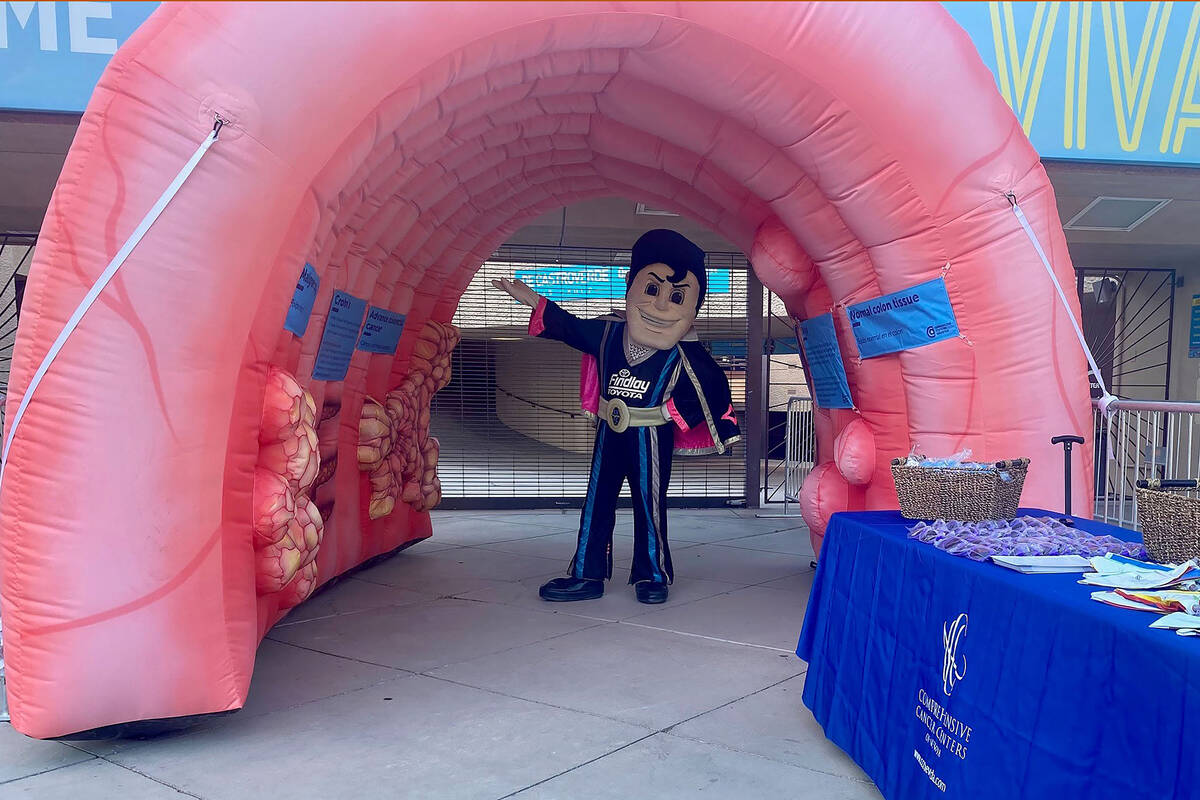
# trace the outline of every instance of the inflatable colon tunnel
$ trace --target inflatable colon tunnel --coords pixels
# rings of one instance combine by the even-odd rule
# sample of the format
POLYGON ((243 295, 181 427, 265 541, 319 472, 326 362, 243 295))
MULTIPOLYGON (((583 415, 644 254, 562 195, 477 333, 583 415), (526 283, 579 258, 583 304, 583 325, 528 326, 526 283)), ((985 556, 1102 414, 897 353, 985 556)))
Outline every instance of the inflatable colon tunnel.
MULTIPOLYGON (((469 7, 434 4, 169 4, 163 5, 116 54, 89 103, 48 210, 28 283, 7 404, 9 449, 0 498, 3 633, 12 724, 31 737, 56 737, 122 723, 233 710, 244 704, 260 637, 317 586, 370 558, 432 534, 427 509, 437 502, 436 443, 428 434, 429 397, 447 381, 456 302, 474 273, 496 247, 533 216, 589 197, 619 195, 677 210, 735 243, 798 321, 831 313, 854 407, 816 411, 820 463, 804 485, 802 506, 816 544, 832 512, 896 506, 888 462, 918 444, 932 456, 971 448, 976 458, 1032 457, 1024 504, 1061 507, 1061 459, 1048 442, 1057 433, 1090 433, 1089 388, 1069 318, 1008 197, 1018 200, 1062 284, 1074 278, 1046 172, 967 36, 937 4, 487 3, 469 7), (858 352, 846 307, 941 278, 957 321, 957 336, 869 359, 858 352), (141 239, 135 229, 197 152, 200 160, 141 239), (98 277, 122 261, 65 341, 62 332, 98 277), (385 345, 354 342, 364 315, 385 345)), ((1087 508, 1090 464, 1075 470, 1074 507, 1087 508)))

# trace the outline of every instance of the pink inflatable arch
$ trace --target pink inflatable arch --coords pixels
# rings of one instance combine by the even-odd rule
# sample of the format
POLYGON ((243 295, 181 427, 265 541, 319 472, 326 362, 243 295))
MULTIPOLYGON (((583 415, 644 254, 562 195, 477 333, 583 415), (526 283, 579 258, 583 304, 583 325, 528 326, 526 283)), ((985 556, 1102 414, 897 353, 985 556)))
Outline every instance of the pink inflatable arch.
MULTIPOLYGON (((978 458, 1032 457, 1025 503, 1060 506, 1061 462, 1048 443, 1052 434, 1089 432, 1089 398, 1082 353, 1036 252, 1013 216, 1006 193, 1018 198, 1064 285, 1073 273, 1047 176, 966 35, 938 5, 589 3, 561 4, 164 4, 116 55, 95 91, 65 165, 41 234, 20 325, 7 408, 9 430, 37 370, 88 291, 222 117, 225 126, 183 185, 57 351, 12 438, 0 501, 4 641, 13 724, 26 735, 52 737, 118 723, 237 709, 245 700, 257 645, 266 630, 316 586, 367 559, 432 533, 426 509, 437 501, 436 443, 427 436, 428 398, 445 381, 457 299, 484 258, 533 215, 589 197, 619 194, 679 210, 743 248, 761 278, 800 320, 833 310, 856 409, 818 414, 821 463, 804 489, 804 512, 817 536, 832 511, 895 506, 887 461, 918 443, 931 455, 971 448, 978 458), (944 275, 962 336, 893 355, 859 360, 842 307, 944 275), (407 316, 396 355, 354 351, 345 380, 311 377, 335 290, 407 316), (314 310, 301 337, 283 327, 304 264, 320 279, 314 310)), ((1075 507, 1086 508, 1089 466, 1076 470, 1075 507)))

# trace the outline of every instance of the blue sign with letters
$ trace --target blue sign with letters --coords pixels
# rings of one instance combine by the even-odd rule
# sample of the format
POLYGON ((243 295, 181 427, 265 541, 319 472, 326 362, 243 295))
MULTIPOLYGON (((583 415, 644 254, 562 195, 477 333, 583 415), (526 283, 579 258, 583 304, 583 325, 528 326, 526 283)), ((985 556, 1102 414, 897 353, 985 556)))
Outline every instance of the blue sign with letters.
MULTIPOLYGON (((629 268, 615 266, 565 265, 520 269, 515 271, 516 279, 523 281, 540 294, 555 302, 595 299, 616 299, 624 297, 627 289, 626 278, 629 268)), ((707 273, 708 282, 706 295, 730 294, 732 283, 730 269, 709 269, 707 273)))
POLYGON ((1189 358, 1200 358, 1200 294, 1194 294, 1192 300, 1190 322, 1189 351, 1189 358))
POLYGON ((1200 164, 1200 88, 1195 77, 1200 69, 1200 2, 1056 3, 946 2, 942 4, 970 38, 995 78, 998 89, 1042 158, 1200 164))
POLYGON ((358 345, 359 350, 377 354, 395 354, 399 342, 406 317, 401 314, 371 305, 368 311, 366 319, 358 345))
POLYGON ((85 108, 95 86, 112 56, 160 4, 154 2, 0 2, 0 108, 12 109, 79 112, 85 108))
POLYGON ((939 278, 905 290, 845 307, 861 358, 869 358, 923 346, 959 336, 959 330, 943 278, 939 278))
POLYGON ((840 351, 832 314, 828 313, 799 323, 797 327, 797 332, 813 386, 813 392, 817 405, 822 408, 831 409, 838 408, 845 409, 854 408, 840 351))
POLYGON ((344 380, 358 339, 366 307, 366 301, 339 290, 335 290, 311 377, 315 380, 334 381, 344 380))
POLYGON ((285 319, 284 328, 298 336, 304 336, 317 294, 319 283, 319 277, 314 268, 306 262, 298 281, 285 319))
MULTIPOLYGON (((998 90, 1041 155, 1047 158, 1200 165, 1200 87, 1195 77, 1200 68, 1200 3, 1052 3, 942 2, 943 6, 963 29, 994 76, 998 90)), ((0 2, 0 108, 81 112, 111 55, 159 5, 154 2, 0 2)))

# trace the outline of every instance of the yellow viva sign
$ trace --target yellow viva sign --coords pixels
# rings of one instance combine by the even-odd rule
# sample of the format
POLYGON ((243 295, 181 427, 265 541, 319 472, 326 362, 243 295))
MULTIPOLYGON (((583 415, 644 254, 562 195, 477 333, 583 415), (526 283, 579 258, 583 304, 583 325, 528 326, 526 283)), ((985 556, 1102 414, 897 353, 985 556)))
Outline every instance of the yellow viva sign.
POLYGON ((994 72, 998 88, 1043 156, 1117 158, 1124 160, 1185 161, 1200 163, 1200 133, 1188 131, 1200 126, 1200 106, 1196 87, 1200 74, 1200 3, 1048 2, 1027 3, 993 2, 985 4, 947 3, 946 7, 971 35, 985 61, 994 72))

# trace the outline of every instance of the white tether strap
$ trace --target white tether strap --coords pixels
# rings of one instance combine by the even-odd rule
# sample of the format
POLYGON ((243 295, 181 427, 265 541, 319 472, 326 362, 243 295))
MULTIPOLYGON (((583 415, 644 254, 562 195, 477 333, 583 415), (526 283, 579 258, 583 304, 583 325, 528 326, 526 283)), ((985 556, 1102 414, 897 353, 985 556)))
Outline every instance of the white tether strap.
POLYGON ((13 417, 0 457, 0 478, 1 482, 12 442, 19 425, 34 393, 51 364, 88 310, 186 181, 207 151, 216 141, 224 121, 218 117, 214 128, 151 208, 83 298, 46 354, 31 380, 13 417))
POLYGON ((1007 198, 1019 223, 1033 245, 1048 275, 1054 286, 1081 345, 1091 370, 1101 388, 1102 396, 1099 402, 1101 412, 1106 414, 1109 405, 1118 398, 1110 394, 1078 322, 1070 306, 1064 291, 1042 247, 1014 195, 1008 193, 1007 198))

